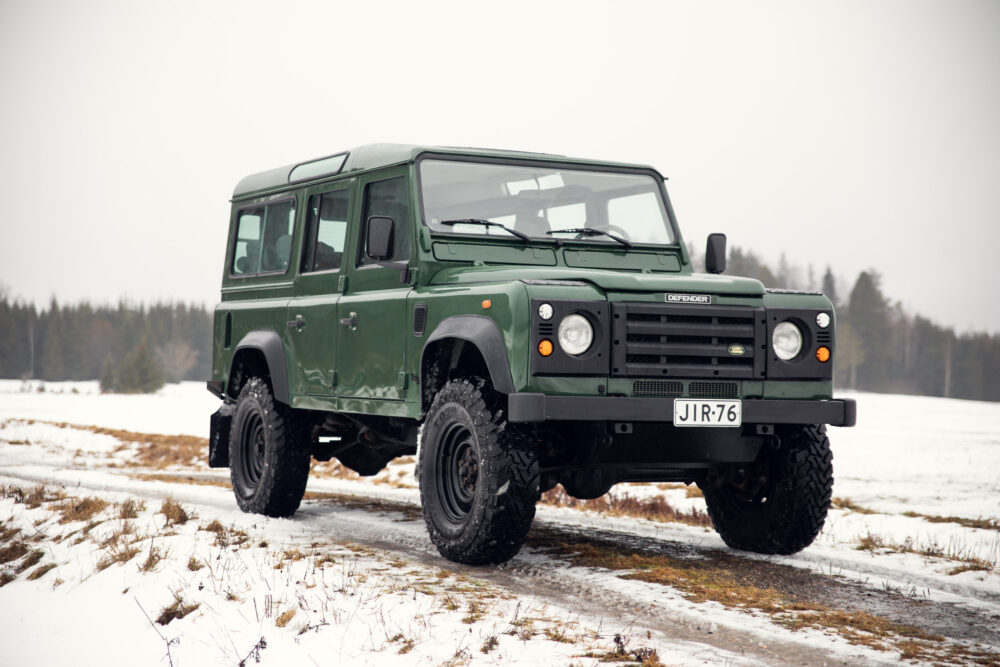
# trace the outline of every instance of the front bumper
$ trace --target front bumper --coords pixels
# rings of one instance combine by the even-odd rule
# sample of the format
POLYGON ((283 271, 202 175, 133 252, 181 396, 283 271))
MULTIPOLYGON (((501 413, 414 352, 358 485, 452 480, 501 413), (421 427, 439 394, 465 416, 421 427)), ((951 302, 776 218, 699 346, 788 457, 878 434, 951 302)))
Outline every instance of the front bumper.
MULTIPOLYGON (((600 397, 586 396, 550 396, 539 393, 513 393, 508 395, 508 421, 513 422, 581 421, 673 422, 673 398, 600 397)), ((742 421, 746 424, 825 424, 848 427, 856 424, 856 402, 852 399, 810 400, 742 399, 742 421)))

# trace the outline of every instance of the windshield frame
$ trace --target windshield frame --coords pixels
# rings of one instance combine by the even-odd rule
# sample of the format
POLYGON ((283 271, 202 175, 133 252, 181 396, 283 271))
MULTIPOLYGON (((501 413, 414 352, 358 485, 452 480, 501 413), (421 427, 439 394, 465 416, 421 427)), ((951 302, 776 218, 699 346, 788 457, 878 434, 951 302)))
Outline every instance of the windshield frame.
POLYGON ((527 243, 540 243, 559 247, 566 244, 577 244, 611 250, 628 251, 646 248, 681 248, 682 239, 665 185, 665 178, 653 168, 649 167, 602 163, 583 160, 555 160, 531 157, 522 158, 474 155, 444 152, 423 151, 414 159, 414 181, 421 225, 433 235, 481 241, 485 239, 492 241, 511 242, 522 246, 527 243), (672 243, 654 243, 632 242, 632 249, 626 248, 612 240, 600 240, 601 237, 568 238, 558 235, 543 237, 531 236, 529 242, 512 235, 488 234, 485 226, 482 233, 457 232, 434 229, 427 225, 420 165, 424 159, 512 166, 520 166, 650 176, 654 181, 666 214, 666 221, 673 238, 672 243))

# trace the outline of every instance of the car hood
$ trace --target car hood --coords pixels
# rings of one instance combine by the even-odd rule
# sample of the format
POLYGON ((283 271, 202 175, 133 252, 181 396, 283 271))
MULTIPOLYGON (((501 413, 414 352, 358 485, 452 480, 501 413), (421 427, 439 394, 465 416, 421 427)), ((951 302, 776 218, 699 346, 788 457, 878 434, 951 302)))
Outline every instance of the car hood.
POLYGON ((656 291, 759 296, 766 292, 761 281, 747 278, 712 274, 642 273, 566 267, 501 267, 457 267, 438 272, 431 281, 433 285, 464 284, 491 282, 546 280, 573 280, 591 283, 606 291, 652 292, 656 291))

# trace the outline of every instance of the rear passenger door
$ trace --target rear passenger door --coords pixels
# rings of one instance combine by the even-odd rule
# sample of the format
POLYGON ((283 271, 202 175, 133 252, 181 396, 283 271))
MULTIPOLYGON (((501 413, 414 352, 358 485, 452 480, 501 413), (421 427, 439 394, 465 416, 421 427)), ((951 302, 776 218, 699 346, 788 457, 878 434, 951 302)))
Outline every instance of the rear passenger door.
POLYGON ((351 254, 346 252, 349 220, 351 219, 354 179, 309 189, 306 193, 304 224, 294 300, 289 303, 286 322, 296 361, 296 376, 293 394, 332 397, 335 393, 338 334, 337 310, 345 261, 349 261, 351 254))
POLYGON ((358 191, 361 197, 360 215, 351 217, 358 226, 357 241, 350 260, 354 267, 348 278, 346 290, 339 303, 340 341, 338 356, 338 397, 402 400, 405 396, 404 350, 406 334, 406 298, 411 286, 402 280, 398 269, 380 265, 365 255, 366 220, 373 216, 391 217, 395 223, 393 262, 411 262, 412 217, 408 181, 408 168, 404 166, 360 178, 358 191))

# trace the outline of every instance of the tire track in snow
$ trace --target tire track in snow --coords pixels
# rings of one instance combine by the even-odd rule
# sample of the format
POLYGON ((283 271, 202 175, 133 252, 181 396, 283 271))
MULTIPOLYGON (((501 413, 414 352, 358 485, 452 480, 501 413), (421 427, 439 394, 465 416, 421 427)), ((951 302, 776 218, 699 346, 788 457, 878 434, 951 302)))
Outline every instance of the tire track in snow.
MULTIPOLYGON (((895 663, 894 653, 860 652, 839 640, 818 638, 815 633, 789 633, 758 617, 713 605, 687 602, 666 586, 620 580, 615 573, 571 566, 565 559, 541 553, 537 548, 539 534, 569 542, 600 541, 624 551, 639 551, 679 558, 712 559, 717 550, 618 531, 581 526, 549 518, 538 518, 523 553, 506 565, 497 567, 470 567, 444 561, 427 538, 422 520, 413 517, 420 510, 413 493, 386 493, 340 483, 335 485, 338 497, 306 501, 293 519, 260 519, 266 521, 290 522, 303 543, 329 539, 349 541, 485 580, 518 595, 541 600, 577 612, 595 625, 633 622, 674 641, 697 642, 769 664, 854 663, 858 661, 895 663)), ((787 565, 729 552, 724 557, 740 559, 784 578, 796 575, 816 590, 825 591, 824 601, 838 608, 860 608, 911 623, 916 613, 932 630, 953 638, 997 641, 987 615, 952 604, 915 599, 787 565)), ((124 493, 157 499, 168 496, 192 506, 244 517, 237 509, 228 488, 132 479, 113 473, 32 466, 28 468, 0 468, 4 475, 35 483, 56 483, 82 490, 124 493)), ((227 478, 211 473, 176 473, 185 477, 219 481, 227 478)))

